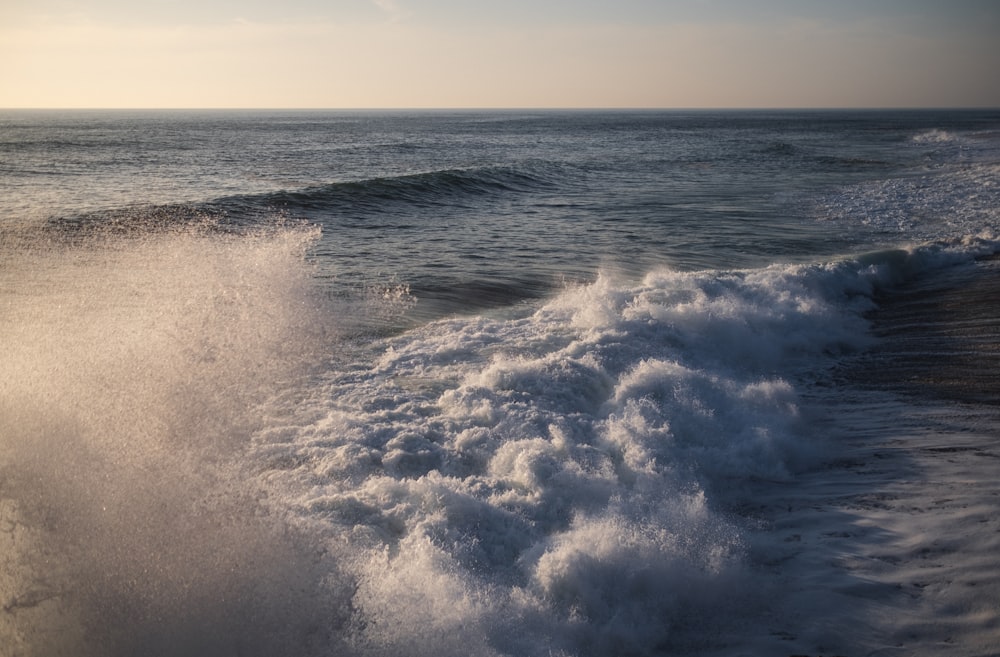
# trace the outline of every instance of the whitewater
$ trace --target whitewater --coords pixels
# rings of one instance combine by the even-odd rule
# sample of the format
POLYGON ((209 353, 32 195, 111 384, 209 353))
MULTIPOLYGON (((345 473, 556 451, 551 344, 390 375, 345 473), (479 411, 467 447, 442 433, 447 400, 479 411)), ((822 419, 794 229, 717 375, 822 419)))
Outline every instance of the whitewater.
POLYGON ((1000 115, 995 112, 285 112, 23 112, 0 114, 0 612, 0 655, 511 655, 991 655, 1000 651, 997 328, 1000 115))

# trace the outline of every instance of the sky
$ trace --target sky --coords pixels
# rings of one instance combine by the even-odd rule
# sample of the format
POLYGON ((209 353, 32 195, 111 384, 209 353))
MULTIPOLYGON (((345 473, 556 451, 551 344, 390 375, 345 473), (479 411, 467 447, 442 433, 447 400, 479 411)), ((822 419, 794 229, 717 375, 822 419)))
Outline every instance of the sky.
POLYGON ((625 108, 1000 107, 1000 0, 103 0, 0 0, 0 107, 113 108, 625 108))

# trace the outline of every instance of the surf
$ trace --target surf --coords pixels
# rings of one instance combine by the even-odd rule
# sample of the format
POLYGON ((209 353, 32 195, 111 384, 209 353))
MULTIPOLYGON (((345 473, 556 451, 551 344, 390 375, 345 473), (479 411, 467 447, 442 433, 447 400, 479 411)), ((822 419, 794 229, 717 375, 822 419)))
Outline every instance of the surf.
MULTIPOLYGON (((821 113, 547 114, 481 125, 490 114, 465 116, 285 117, 259 132, 236 115, 138 117, 125 128, 146 136, 123 147, 112 117, 96 116, 110 138, 92 147, 33 123, 4 164, 25 174, 0 203, 0 358, 11 375, 0 382, 0 568, 0 633, 25 654, 475 655, 770 654, 937 650, 946 635, 988 646, 988 578, 970 574, 990 560, 990 414, 986 402, 937 398, 990 377, 963 377, 957 364, 923 370, 905 354, 943 345, 914 338, 911 325, 947 322, 933 307, 892 317, 893 304, 970 274, 962 304, 984 303, 980 276, 999 247, 994 230, 995 151, 992 114, 821 113), (942 626, 933 612, 940 601, 965 606, 942 626), (935 386, 909 385, 895 377, 937 376, 935 386), (96 152, 105 164, 91 175, 81 163, 96 152), (880 361, 888 382, 865 384, 880 361), (178 128, 200 138, 175 143, 178 128)), ((975 361, 988 323, 948 329, 945 342, 975 361)), ((87 130, 94 116, 59 128, 87 130)))

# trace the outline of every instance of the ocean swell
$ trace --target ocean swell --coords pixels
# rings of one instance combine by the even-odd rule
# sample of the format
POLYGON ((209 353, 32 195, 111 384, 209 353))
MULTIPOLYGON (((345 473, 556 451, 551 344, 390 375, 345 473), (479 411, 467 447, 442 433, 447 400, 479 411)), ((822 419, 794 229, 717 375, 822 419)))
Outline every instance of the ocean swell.
MULTIPOLYGON (((340 182, 294 191, 283 191, 252 198, 254 204, 261 203, 287 212, 314 211, 372 212, 394 205, 407 205, 419 208, 468 205, 484 196, 493 196, 510 193, 524 193, 553 188, 552 167, 541 165, 516 167, 491 167, 443 170, 359 181, 340 182)), ((223 205, 240 204, 240 199, 235 198, 222 201, 223 205)))

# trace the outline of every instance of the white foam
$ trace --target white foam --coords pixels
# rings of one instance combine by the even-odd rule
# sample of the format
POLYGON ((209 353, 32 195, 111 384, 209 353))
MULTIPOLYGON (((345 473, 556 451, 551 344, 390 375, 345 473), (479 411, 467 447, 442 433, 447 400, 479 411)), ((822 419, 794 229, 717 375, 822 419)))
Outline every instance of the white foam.
POLYGON ((958 139, 958 135, 950 131, 939 129, 933 129, 919 133, 912 137, 912 141, 919 144, 935 144, 952 142, 958 139))
POLYGON ((375 654, 604 654, 674 649, 709 652, 741 622, 769 608, 771 589, 760 580, 751 546, 757 542, 751 521, 734 516, 751 484, 786 485, 821 463, 829 445, 804 417, 799 387, 842 353, 869 344, 864 315, 876 290, 923 271, 997 249, 990 240, 973 240, 888 251, 821 265, 777 265, 759 270, 687 273, 657 270, 638 283, 602 277, 593 284, 568 289, 532 314, 505 320, 480 317, 442 320, 374 345, 370 363, 333 373, 302 416, 312 418, 287 431, 259 434, 260 451, 295 465, 268 473, 277 496, 299 509, 303 517, 361 582, 353 604, 361 625, 356 644, 375 654))
POLYGON ((823 219, 838 222, 854 235, 865 229, 881 239, 927 241, 954 239, 958 236, 1000 231, 1000 167, 996 163, 996 141, 962 143, 958 152, 943 163, 932 164, 909 175, 865 182, 845 187, 818 201, 816 212, 823 219))
MULTIPOLYGON (((14 375, 0 385, 4 517, 25 528, 0 580, 20 643, 44 650, 44 625, 54 618, 78 618, 81 632, 62 631, 60 642, 97 635, 92 654, 216 654, 239 650, 252 654, 597 655, 633 652, 725 653, 752 626, 800 629, 807 622, 773 623, 768 614, 786 610, 787 585, 772 580, 772 565, 794 552, 775 534, 763 539, 752 505, 773 503, 822 463, 829 445, 802 401, 802 387, 841 354, 869 344, 864 315, 877 291, 917 273, 998 250, 998 243, 984 237, 883 251, 835 262, 736 271, 652 272, 639 282, 603 276, 510 318, 469 317, 439 320, 391 338, 368 340, 352 327, 350 349, 328 323, 334 308, 320 308, 304 256, 314 232, 281 228, 251 235, 229 236, 195 230, 27 252, 4 275, 3 354, 14 375), (60 566, 47 589, 34 553, 60 566)), ((406 303, 405 290, 396 288, 372 314, 406 303)), ((823 607, 814 589, 792 595, 807 608, 823 607)), ((840 600, 833 614, 849 619, 851 606, 840 600)), ((785 646, 771 635, 750 645, 785 646)), ((809 631, 809 645, 822 645, 819 631, 809 631)))

